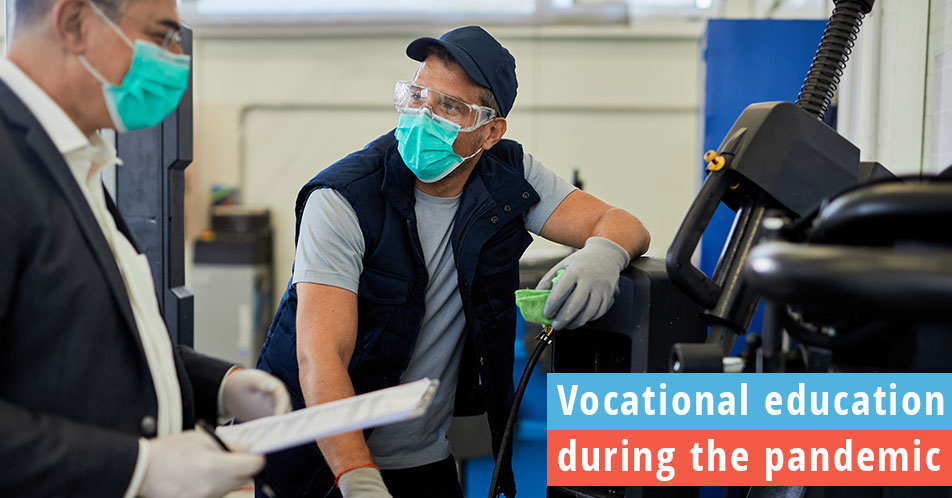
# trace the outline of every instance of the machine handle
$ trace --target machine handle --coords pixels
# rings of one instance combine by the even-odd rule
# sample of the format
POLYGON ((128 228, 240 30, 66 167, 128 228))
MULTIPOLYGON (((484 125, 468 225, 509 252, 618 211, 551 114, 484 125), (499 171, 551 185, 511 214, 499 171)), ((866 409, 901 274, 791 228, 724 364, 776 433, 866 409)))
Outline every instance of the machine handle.
POLYGON ((715 307, 722 289, 713 282, 700 270, 692 264, 691 259, 706 228, 729 187, 729 179, 725 171, 716 171, 709 174, 692 204, 677 233, 669 249, 666 260, 667 271, 670 279, 677 287, 703 308, 715 307))

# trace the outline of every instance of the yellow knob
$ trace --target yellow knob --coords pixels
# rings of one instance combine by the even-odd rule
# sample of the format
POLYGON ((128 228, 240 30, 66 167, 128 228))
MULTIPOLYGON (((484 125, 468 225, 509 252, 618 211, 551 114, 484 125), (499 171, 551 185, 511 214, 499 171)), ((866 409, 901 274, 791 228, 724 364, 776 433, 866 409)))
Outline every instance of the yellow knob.
POLYGON ((705 153, 703 157, 704 161, 710 162, 714 160, 716 156, 716 152, 714 150, 710 150, 705 153))
POLYGON ((725 165, 726 161, 723 156, 717 156, 708 163, 707 169, 710 171, 718 171, 722 169, 725 165))

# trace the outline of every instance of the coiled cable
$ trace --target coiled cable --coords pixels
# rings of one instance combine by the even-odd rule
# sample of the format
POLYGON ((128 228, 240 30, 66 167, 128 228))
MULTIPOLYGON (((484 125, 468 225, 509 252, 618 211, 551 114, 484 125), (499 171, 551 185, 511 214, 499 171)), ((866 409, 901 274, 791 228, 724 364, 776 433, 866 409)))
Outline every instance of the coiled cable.
POLYGON ((796 103, 803 109, 822 120, 832 101, 865 16, 872 8, 872 0, 846 0, 837 2, 822 38, 818 49, 806 79, 803 84, 796 103))

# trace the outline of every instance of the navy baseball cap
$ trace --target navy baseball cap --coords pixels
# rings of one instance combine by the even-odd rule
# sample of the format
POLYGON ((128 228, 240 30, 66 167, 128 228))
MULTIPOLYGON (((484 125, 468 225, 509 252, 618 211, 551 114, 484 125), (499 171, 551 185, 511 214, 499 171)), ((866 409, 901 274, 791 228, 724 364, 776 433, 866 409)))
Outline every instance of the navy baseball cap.
POLYGON ((500 108, 502 117, 506 117, 511 109, 516 97, 518 85, 515 72, 515 60, 508 50, 480 26, 465 26, 445 33, 438 39, 430 37, 418 38, 408 45, 406 52, 410 58, 423 62, 427 56, 427 48, 435 44, 445 48, 476 83, 489 89, 493 94, 500 108))

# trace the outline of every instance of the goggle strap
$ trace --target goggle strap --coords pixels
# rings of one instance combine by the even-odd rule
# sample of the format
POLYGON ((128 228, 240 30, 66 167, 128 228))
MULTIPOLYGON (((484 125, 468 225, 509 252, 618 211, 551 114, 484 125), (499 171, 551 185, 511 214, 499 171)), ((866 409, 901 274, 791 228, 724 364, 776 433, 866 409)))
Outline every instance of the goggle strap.
POLYGON ((106 24, 110 26, 116 33, 117 35, 121 37, 130 48, 134 46, 134 44, 130 38, 110 19, 105 14, 92 0, 90 0, 89 4, 92 8, 106 24))

